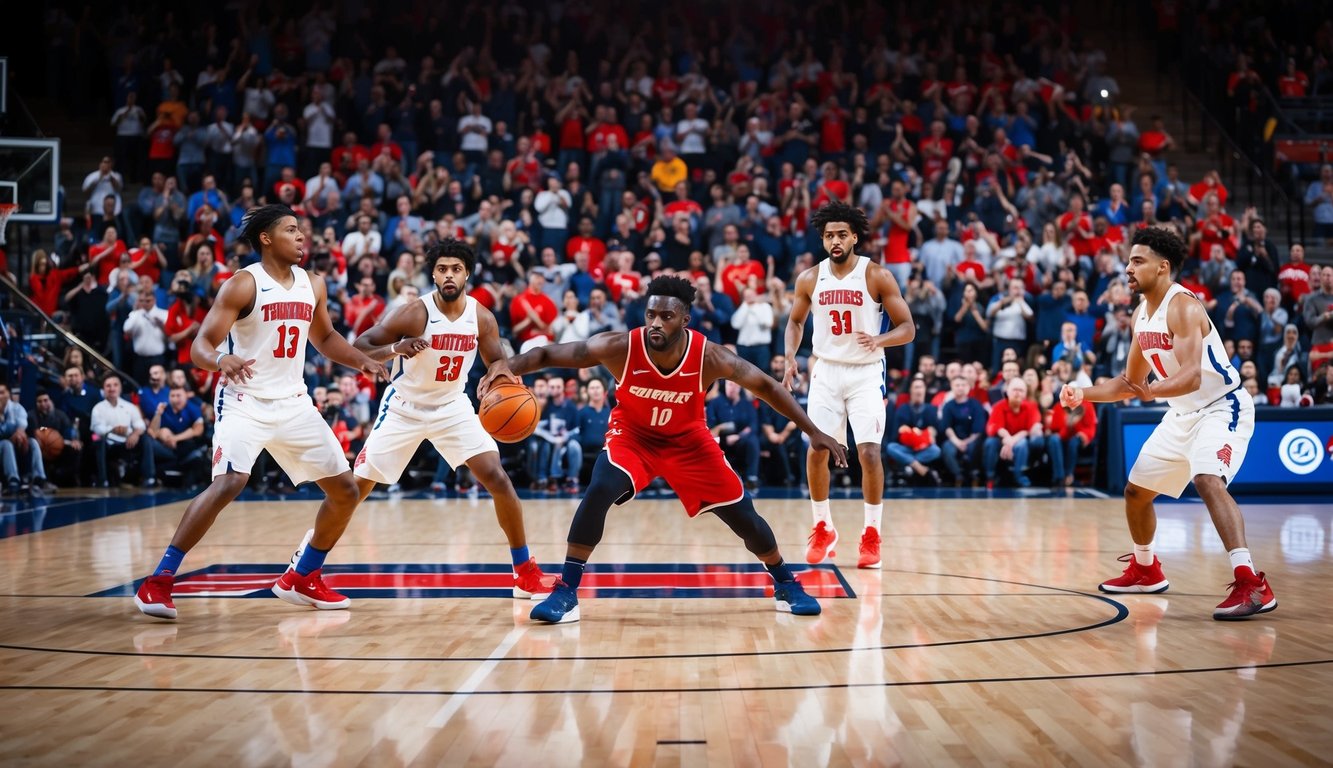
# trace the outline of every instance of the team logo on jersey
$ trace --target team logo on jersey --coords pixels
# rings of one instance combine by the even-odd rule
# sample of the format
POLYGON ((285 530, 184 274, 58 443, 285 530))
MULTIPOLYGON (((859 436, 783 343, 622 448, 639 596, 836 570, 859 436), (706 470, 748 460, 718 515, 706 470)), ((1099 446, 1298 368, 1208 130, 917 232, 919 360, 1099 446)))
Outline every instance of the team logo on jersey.
POLYGON ((367 455, 366 448, 363 447, 356 457, 354 464, 354 468, 359 467, 366 463, 367 459, 367 455))
POLYGON ((838 289, 830 289, 832 290, 820 291, 818 298, 818 304, 822 306, 837 304, 848 304, 856 306, 862 306, 864 293, 856 290, 838 289))
POLYGON ((1155 349, 1160 349, 1169 351, 1173 349, 1173 346, 1170 334, 1164 332, 1146 331, 1138 332, 1138 338, 1141 349, 1144 351, 1155 349))
POLYGON ((473 334, 433 334, 431 338, 431 347, 436 350, 447 351, 469 352, 475 349, 477 345, 477 336, 473 334))
POLYGON ((669 404, 681 404, 689 402, 696 392, 680 392, 636 386, 629 386, 630 394, 647 400, 663 402, 669 404))
POLYGON ((212 460, 212 465, 217 466, 221 462, 222 456, 222 448, 218 446, 215 450, 212 460))
POLYGON ((313 317, 313 305, 307 302, 293 301, 282 301, 264 305, 262 309, 263 321, 296 320, 310 322, 313 317))
POLYGON ((1232 447, 1228 444, 1227 444, 1217 451, 1217 457, 1228 467, 1230 467, 1232 458, 1232 447))

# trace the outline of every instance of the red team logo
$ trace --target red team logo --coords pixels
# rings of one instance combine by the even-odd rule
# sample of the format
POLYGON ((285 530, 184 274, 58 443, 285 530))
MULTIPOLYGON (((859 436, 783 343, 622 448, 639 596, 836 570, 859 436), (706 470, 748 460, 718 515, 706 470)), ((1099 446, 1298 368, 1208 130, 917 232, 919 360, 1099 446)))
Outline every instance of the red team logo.
POLYGON ((222 458, 222 451, 221 447, 217 447, 215 451, 212 460, 212 465, 217 466, 220 462, 222 458))
POLYGON ((1232 450, 1231 445, 1227 444, 1217 451, 1217 456, 1226 466, 1230 467, 1232 456, 1232 450))
POLYGON ((364 446, 357 456, 354 463, 354 468, 365 464, 366 460, 366 450, 364 446))

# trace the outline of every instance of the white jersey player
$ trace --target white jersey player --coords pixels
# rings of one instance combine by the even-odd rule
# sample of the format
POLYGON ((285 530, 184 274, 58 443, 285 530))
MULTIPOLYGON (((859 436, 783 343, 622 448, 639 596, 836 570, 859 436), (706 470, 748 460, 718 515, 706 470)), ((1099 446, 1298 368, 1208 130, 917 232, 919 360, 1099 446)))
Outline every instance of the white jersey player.
MULTIPOLYGON (((856 255, 855 246, 869 231, 865 213, 852 206, 836 202, 823 206, 811 217, 810 226, 818 230, 829 258, 801 273, 796 280, 794 305, 786 328, 785 351, 788 362, 783 384, 791 388, 798 371, 796 359, 807 315, 813 311, 813 356, 809 365, 810 381, 808 411, 812 422, 822 431, 843 442, 848 426, 852 427, 863 477, 864 523, 857 567, 879 568, 884 479, 880 445, 885 431, 887 390, 884 348, 910 343, 916 333, 910 310, 891 272, 866 257, 856 255), (891 330, 881 334, 884 313, 891 322, 891 330)), ((809 450, 807 457, 807 471, 814 518, 806 559, 813 565, 834 554, 838 535, 830 514, 828 451, 809 450)))
POLYGON ((1222 340, 1202 305, 1191 292, 1171 280, 1185 260, 1186 246, 1178 236, 1164 228, 1147 228, 1134 234, 1127 271, 1130 288, 1143 296, 1134 315, 1133 342, 1123 375, 1093 387, 1064 386, 1060 403, 1070 409, 1085 401, 1110 402, 1136 397, 1142 401, 1165 400, 1170 407, 1141 450, 1131 470, 1125 492, 1127 518, 1135 549, 1123 574, 1100 585, 1104 592, 1163 592, 1170 586, 1152 549, 1157 521, 1152 501, 1159 493, 1178 498, 1192 480, 1229 554, 1234 578, 1230 595, 1213 611, 1215 620, 1237 619, 1273 610, 1278 605, 1264 574, 1255 570, 1245 537, 1244 522, 1239 508, 1227 489, 1243 462, 1254 427, 1254 405, 1224 351, 1222 340))
POLYGON ((487 365, 504 357, 494 314, 465 293, 467 282, 475 268, 475 256, 468 244, 448 238, 427 250, 426 261, 437 290, 390 312, 356 341, 356 347, 378 361, 396 358, 390 384, 383 397, 365 445, 353 464, 361 499, 365 500, 377 483, 396 483, 424 438, 455 469, 465 464, 494 500, 498 520, 508 540, 514 568, 513 597, 527 598, 550 593, 554 578, 545 577, 527 550, 521 504, 506 472, 502 468, 496 443, 483 427, 464 388, 478 353, 487 365))
POLYGON ((339 443, 308 397, 303 376, 307 342, 333 361, 375 375, 386 376, 383 366, 349 345, 333 327, 328 315, 326 287, 298 267, 303 255, 304 236, 290 207, 269 204, 249 211, 242 223, 243 237, 263 256, 260 263, 241 270, 223 284, 192 345, 191 354, 194 366, 223 373, 216 395, 212 485, 190 503, 156 571, 141 584, 134 601, 145 614, 174 620, 177 613, 170 594, 183 557, 205 534, 220 511, 245 489, 253 462, 266 449, 295 483, 315 481, 326 495, 305 553, 273 586, 274 593, 291 603, 325 609, 347 608, 351 601, 325 586, 320 575, 325 554, 336 544, 357 504, 356 484, 339 443))

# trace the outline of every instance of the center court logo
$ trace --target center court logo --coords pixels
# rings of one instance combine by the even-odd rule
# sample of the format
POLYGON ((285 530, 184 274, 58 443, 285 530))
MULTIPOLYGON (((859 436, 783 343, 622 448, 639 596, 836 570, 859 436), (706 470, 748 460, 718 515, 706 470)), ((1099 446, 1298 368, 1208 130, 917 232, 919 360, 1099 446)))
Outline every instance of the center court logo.
POLYGON ((1289 431, 1281 440, 1278 449, 1279 458, 1288 471, 1298 475, 1307 475, 1317 470, 1323 458, 1323 444, 1311 430, 1301 428, 1289 431))

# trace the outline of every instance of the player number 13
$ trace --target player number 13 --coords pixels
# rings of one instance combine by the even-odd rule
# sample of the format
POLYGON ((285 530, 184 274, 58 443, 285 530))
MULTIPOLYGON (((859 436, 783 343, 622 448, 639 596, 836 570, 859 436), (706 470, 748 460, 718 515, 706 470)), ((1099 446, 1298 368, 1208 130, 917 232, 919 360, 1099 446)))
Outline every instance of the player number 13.
POLYGON ((295 358, 297 354, 300 333, 299 328, 289 328, 284 324, 278 328, 279 336, 277 346, 273 352, 275 358, 295 358))

